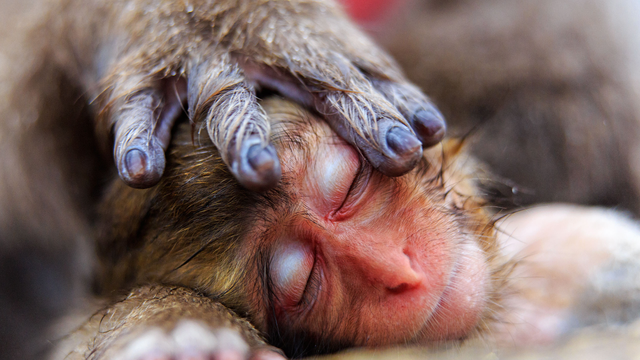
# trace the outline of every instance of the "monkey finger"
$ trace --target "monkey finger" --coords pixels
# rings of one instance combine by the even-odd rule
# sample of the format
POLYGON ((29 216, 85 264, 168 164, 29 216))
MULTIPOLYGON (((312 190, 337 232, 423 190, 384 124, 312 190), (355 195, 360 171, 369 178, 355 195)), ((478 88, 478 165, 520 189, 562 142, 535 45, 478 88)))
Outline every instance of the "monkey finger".
POLYGON ((388 176, 399 176, 413 169, 422 156, 422 145, 409 124, 392 104, 373 87, 371 83, 354 68, 346 69, 349 65, 335 66, 340 69, 345 68, 347 71, 337 71, 333 73, 350 73, 341 80, 316 80, 318 84, 307 87, 297 79, 275 68, 257 64, 244 60, 241 64, 247 77, 260 85, 277 91, 283 95, 304 105, 315 108, 341 137, 358 148, 373 166, 388 176))
POLYGON ((431 147, 439 143, 444 137, 446 133, 446 123, 442 114, 418 88, 409 84, 404 84, 383 80, 373 80, 372 82, 375 88, 385 96, 385 97, 408 121, 425 148, 431 147))
POLYGON ((176 77, 162 81, 161 91, 155 88, 148 88, 137 92, 130 96, 120 108, 114 117, 115 134, 114 157, 121 179, 130 186, 136 188, 145 188, 155 185, 160 179, 164 170, 165 162, 165 157, 164 153, 170 141, 172 127, 182 111, 182 103, 186 95, 186 85, 184 79, 176 77))
POLYGON ((373 89, 369 83, 362 82, 352 91, 331 91, 317 94, 314 98, 314 106, 321 113, 340 136, 357 147, 375 168, 389 176, 400 176, 414 168, 422 156, 422 145, 412 129, 407 122, 388 101, 373 89))
POLYGON ((213 67, 209 61, 199 65, 191 73, 188 90, 190 114, 191 119, 202 123, 206 128, 213 143, 219 150, 222 158, 241 185, 255 191, 262 191, 273 187, 281 179, 281 169, 279 160, 274 146, 269 143, 270 126, 266 115, 260 107, 252 88, 245 82, 243 74, 237 65, 223 61, 213 67))

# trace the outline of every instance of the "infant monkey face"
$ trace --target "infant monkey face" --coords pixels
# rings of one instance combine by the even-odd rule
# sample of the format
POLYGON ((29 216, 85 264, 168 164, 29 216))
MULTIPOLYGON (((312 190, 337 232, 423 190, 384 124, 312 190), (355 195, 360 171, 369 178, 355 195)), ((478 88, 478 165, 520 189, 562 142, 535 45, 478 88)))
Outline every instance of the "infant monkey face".
POLYGON ((372 168, 354 148, 342 140, 323 122, 304 116, 288 116, 284 114, 275 127, 282 156, 283 182, 282 189, 289 195, 286 205, 271 209, 250 235, 267 255, 264 267, 257 271, 263 275, 256 301, 261 305, 253 316, 257 327, 275 337, 283 337, 289 342, 331 339, 326 347, 387 345, 397 343, 428 343, 465 337, 475 327, 486 305, 490 284, 486 255, 475 235, 468 227, 464 212, 454 211, 453 202, 441 180, 442 155, 426 157, 417 170, 398 178, 386 177, 372 168))
POLYGON ((134 190, 115 179, 101 206, 100 257, 105 266, 105 291, 149 283, 173 284, 198 290, 248 318, 270 341, 291 356, 325 353, 350 347, 414 343, 424 344, 467 337, 484 320, 486 304, 495 302, 498 266, 494 265, 496 243, 491 222, 477 197, 473 177, 473 161, 466 161, 453 141, 427 151, 416 169, 402 177, 390 178, 373 169, 356 150, 341 139, 325 123, 289 102, 274 99, 262 102, 272 124, 272 141, 278 148, 283 176, 278 186, 264 193, 249 192, 234 180, 212 144, 193 144, 198 134, 185 122, 174 133, 166 174, 158 185, 150 190, 134 190))

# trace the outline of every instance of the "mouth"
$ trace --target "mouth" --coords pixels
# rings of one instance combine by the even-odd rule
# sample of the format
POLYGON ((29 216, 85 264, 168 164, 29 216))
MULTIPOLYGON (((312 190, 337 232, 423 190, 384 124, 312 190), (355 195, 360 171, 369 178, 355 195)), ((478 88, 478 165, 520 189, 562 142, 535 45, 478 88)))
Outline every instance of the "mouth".
POLYGON ((480 247, 471 241, 465 241, 461 246, 461 250, 452 268, 448 282, 434 309, 425 321, 421 331, 411 342, 419 344, 466 339, 477 326, 481 319, 483 311, 486 307, 489 282, 489 272, 480 247))

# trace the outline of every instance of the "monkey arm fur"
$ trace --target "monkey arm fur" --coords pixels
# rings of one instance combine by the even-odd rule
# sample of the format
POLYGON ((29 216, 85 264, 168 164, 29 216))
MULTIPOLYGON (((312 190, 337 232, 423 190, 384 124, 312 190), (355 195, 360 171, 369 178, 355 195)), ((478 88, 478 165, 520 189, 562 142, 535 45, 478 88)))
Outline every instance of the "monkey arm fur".
POLYGON ((182 103, 187 103, 191 119, 207 118, 205 126, 227 165, 244 186, 256 190, 273 187, 280 176, 276 153, 268 144, 269 124, 255 97, 255 88, 271 88, 326 115, 340 135, 361 149, 374 166, 389 175, 400 175, 414 167, 420 156, 421 141, 426 147, 436 144, 444 134, 444 123, 439 113, 426 97, 406 81, 395 63, 354 27, 331 0, 264 1, 260 0, 222 1, 218 0, 184 1, 117 1, 113 2, 64 0, 52 3, 39 31, 31 36, 46 39, 43 43, 63 45, 50 48, 52 60, 77 80, 91 100, 97 100, 98 123, 104 135, 113 129, 115 133, 114 156, 121 176, 130 186, 147 187, 158 182, 164 168, 164 151, 169 143, 172 124, 179 115, 182 103))
MULTIPOLYGON (((180 341, 179 334, 174 331, 173 338, 171 333, 180 323, 190 319, 211 327, 211 330, 222 328, 238 332, 251 348, 269 348, 250 324, 236 315, 220 304, 191 290, 178 287, 144 286, 134 290, 123 299, 93 314, 89 320, 78 329, 61 341, 52 357, 54 359, 97 359, 134 358, 137 351, 154 351, 153 347, 161 348, 174 341, 180 341), (158 336, 156 341, 141 345, 147 348, 139 349, 140 339, 149 334, 149 329, 160 329, 167 332, 168 336, 158 336)), ((206 339, 195 337, 192 341, 201 341, 201 346, 207 346, 206 339)))

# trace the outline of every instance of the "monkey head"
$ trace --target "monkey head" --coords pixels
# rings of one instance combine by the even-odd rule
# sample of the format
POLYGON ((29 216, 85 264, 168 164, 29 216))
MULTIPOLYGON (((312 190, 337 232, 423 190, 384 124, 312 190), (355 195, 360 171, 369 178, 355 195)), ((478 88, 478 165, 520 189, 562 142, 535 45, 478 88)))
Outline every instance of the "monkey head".
POLYGON ((461 155, 460 145, 452 141, 426 152, 417 168, 403 177, 390 178, 373 169, 358 151, 335 134, 326 124, 300 108, 278 99, 262 103, 272 119, 273 141, 280 151, 283 176, 279 186, 260 195, 244 189, 233 179, 213 146, 201 140, 197 126, 181 125, 169 150, 168 174, 156 187, 145 190, 130 189, 115 179, 102 204, 99 232, 105 292, 151 282, 194 288, 248 318, 274 344, 292 356, 333 351, 350 346, 381 346, 399 343, 433 343, 464 338, 477 331, 480 320, 490 315, 499 285, 494 274, 498 270, 492 223, 477 193, 471 173, 475 168, 472 160, 461 155))

